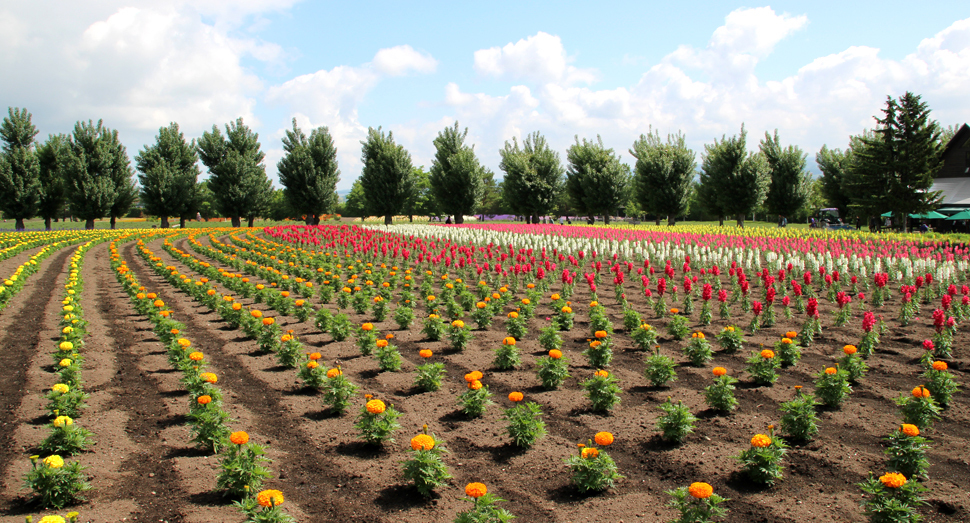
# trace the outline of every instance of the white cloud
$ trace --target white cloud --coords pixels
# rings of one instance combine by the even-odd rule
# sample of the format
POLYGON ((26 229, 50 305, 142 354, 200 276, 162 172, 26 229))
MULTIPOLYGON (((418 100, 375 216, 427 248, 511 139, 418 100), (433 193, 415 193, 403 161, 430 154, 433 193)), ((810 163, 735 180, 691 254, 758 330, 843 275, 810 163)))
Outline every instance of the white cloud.
POLYGON ((395 47, 382 49, 378 51, 372 62, 375 69, 388 76, 402 76, 412 71, 420 73, 431 73, 435 71, 438 62, 430 55, 417 52, 410 45, 401 45, 395 47))
POLYGON ((571 84, 579 82, 590 83, 596 80, 595 70, 579 69, 568 64, 572 60, 567 56, 560 37, 540 31, 535 35, 504 46, 479 50, 474 53, 474 67, 479 74, 514 80, 525 79, 541 84, 553 82, 571 84))

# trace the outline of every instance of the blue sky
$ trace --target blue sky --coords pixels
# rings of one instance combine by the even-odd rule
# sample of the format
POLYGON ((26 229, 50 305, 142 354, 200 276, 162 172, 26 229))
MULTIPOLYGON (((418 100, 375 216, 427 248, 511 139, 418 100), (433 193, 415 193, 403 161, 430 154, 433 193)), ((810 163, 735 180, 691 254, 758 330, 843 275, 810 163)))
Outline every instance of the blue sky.
POLYGON ((801 146, 811 160, 821 144, 844 148, 849 136, 869 126, 888 95, 897 96, 908 90, 921 94, 944 126, 970 121, 970 7, 952 2, 831 2, 776 2, 769 4, 617 2, 594 6, 587 2, 369 3, 253 0, 123 2, 94 0, 85 3, 0 1, 0 104, 30 109, 42 134, 69 132, 76 120, 100 119, 119 132, 132 157, 164 125, 176 120, 189 138, 241 116, 260 134, 269 175, 274 179, 283 133, 294 116, 304 129, 326 125, 337 140, 342 174, 338 189, 347 190, 359 173, 359 143, 370 126, 383 126, 410 150, 416 165, 430 165, 436 132, 456 121, 465 126, 484 163, 500 176, 497 151, 506 140, 539 130, 563 155, 576 136, 602 139, 631 163, 627 150, 641 132, 683 132, 700 159, 704 145, 745 125, 752 150, 767 131, 778 129, 782 142, 801 146))

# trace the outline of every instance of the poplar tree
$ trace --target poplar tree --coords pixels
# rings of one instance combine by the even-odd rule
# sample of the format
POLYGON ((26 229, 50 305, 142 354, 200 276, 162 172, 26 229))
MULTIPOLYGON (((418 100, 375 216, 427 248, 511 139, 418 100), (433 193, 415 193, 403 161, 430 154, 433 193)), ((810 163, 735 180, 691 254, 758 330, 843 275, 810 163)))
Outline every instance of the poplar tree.
POLYGON ((437 209, 448 215, 454 215, 456 224, 462 224, 464 215, 472 215, 484 198, 486 170, 480 163, 474 152, 474 148, 464 143, 469 130, 459 131, 459 125, 456 121, 453 127, 447 127, 440 132, 433 142, 436 149, 435 157, 431 165, 429 179, 431 192, 436 202, 437 209))
POLYGON ((196 211, 199 198, 197 182, 199 171, 197 165, 198 157, 194 140, 188 143, 176 123, 172 123, 167 127, 160 128, 154 144, 146 146, 135 158, 141 189, 141 202, 148 214, 161 217, 161 228, 169 228, 168 216, 179 216, 181 221, 180 226, 184 227, 185 217, 196 211))
POLYGON ((241 224, 241 217, 247 217, 249 227, 252 227, 255 217, 267 209, 271 195, 271 181, 267 178, 263 161, 265 155, 261 152, 257 134, 245 125, 241 117, 226 125, 226 136, 222 134, 217 126, 213 126, 212 131, 204 133, 197 143, 199 157, 210 173, 208 186, 214 195, 217 210, 221 215, 230 217, 232 226, 238 228, 241 224))
POLYGON ((126 213, 134 199, 133 174, 125 147, 120 142, 117 131, 104 127, 100 119, 95 125, 90 119, 87 123, 77 122, 68 142, 62 167, 64 176, 66 196, 73 216, 85 220, 85 229, 94 229, 94 220, 110 216, 112 229, 115 225, 115 218, 126 213))
POLYGON ((521 146, 514 136, 511 143, 506 141, 501 153, 500 169, 505 173, 503 184, 503 198, 514 213, 526 216, 527 222, 536 223, 540 215, 548 214, 555 204, 557 195, 562 191, 564 170, 560 162, 559 154, 552 150, 543 136, 537 131, 527 136, 521 146))
POLYGON ((740 134, 728 138, 723 135, 721 141, 706 145, 700 174, 699 196, 710 212, 719 216, 734 215, 738 226, 743 228, 745 217, 764 201, 770 180, 770 169, 763 155, 750 153, 746 150, 746 131, 742 125, 740 134))
MULTIPOLYGON (((777 129, 773 136, 765 132, 765 138, 760 145, 760 149, 767 162, 770 172, 770 182, 765 201, 766 206, 769 213, 787 217, 797 214, 808 201, 809 183, 809 176, 806 170, 807 156, 800 148, 792 145, 782 149, 777 129)), ((844 219, 847 215, 841 215, 844 219)))
POLYGON ((637 160, 635 164, 635 197, 641 208, 645 211, 658 217, 667 215, 668 225, 675 225, 677 216, 683 216, 688 212, 691 193, 691 187, 696 167, 695 152, 686 146, 686 140, 683 134, 668 135, 666 143, 662 142, 658 133, 652 132, 646 135, 642 134, 629 151, 637 160))
POLYGON ((25 230, 24 220, 33 217, 37 211, 41 190, 39 165, 34 146, 35 138, 38 132, 32 123, 30 113, 25 109, 8 108, 8 115, 0 124, 0 139, 3 143, 0 153, 0 208, 6 217, 14 218, 16 230, 25 230))
POLYGON ((362 141, 362 157, 363 169, 360 177, 361 185, 364 191, 365 209, 369 215, 384 216, 384 223, 390 226, 394 215, 399 214, 409 198, 413 195, 415 182, 411 157, 404 147, 395 143, 391 132, 384 134, 380 128, 369 128, 367 140, 362 141))
POLYGON ((62 134, 48 136, 47 141, 37 147, 36 153, 38 160, 39 170, 40 193, 37 214, 44 219, 46 230, 51 230, 51 222, 60 216, 66 200, 64 166, 69 153, 69 136, 62 134))
POLYGON ((841 149, 829 149, 824 144, 815 157, 816 163, 822 174, 821 181, 821 191, 829 205, 838 209, 840 217, 848 216, 851 199, 847 187, 847 180, 853 159, 852 149, 848 148, 844 153, 841 149))
POLYGON ((607 149, 599 135, 596 142, 584 138, 581 143, 577 135, 574 143, 567 151, 567 162, 565 188, 575 208, 592 220, 593 216, 603 215, 605 224, 610 224, 610 214, 616 211, 625 197, 629 180, 619 159, 612 149, 607 149))
POLYGON ((337 151, 333 140, 326 127, 319 127, 311 131, 309 138, 298 126, 295 117, 292 122, 292 129, 287 131, 282 139, 285 155, 277 164, 280 182, 284 187, 283 194, 291 211, 303 216, 307 225, 319 225, 320 215, 334 212, 338 199, 336 187, 340 174, 336 157, 337 151))

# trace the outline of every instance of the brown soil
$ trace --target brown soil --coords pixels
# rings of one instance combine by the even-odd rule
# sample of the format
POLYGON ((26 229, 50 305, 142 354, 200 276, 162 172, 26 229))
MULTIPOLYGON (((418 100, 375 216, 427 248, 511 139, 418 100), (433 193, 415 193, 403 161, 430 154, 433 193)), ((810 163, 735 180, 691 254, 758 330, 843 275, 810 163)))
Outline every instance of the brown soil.
MULTIPOLYGON (((833 328, 831 311, 823 307, 824 334, 773 387, 754 387, 743 370, 749 351, 772 345, 786 331, 800 328, 800 319, 786 320, 779 314, 778 325, 747 337, 747 350, 732 355, 720 353, 705 368, 678 367, 679 380, 663 390, 649 387, 642 375, 644 356, 624 332, 619 308, 606 288, 599 293, 616 328, 613 370, 623 385, 622 403, 608 415, 592 413, 578 383, 593 373, 582 356, 589 330, 584 305, 578 305, 577 326, 563 337, 572 377, 556 392, 539 389, 532 362, 542 353, 536 338, 550 312, 547 304, 540 305, 528 337, 519 343, 524 365, 516 371, 494 372, 492 351, 506 334, 499 318, 462 353, 450 352, 445 342, 429 342, 420 333, 420 320, 408 331, 399 331, 391 320, 375 324, 377 331, 394 333, 405 362, 401 373, 380 373, 373 358, 359 356, 352 338, 340 343, 293 317, 278 317, 283 329, 292 329, 307 348, 321 352, 329 365, 339 362, 353 383, 403 412, 396 442, 376 451, 360 444, 352 425, 363 397, 343 416, 330 415, 318 394, 301 388, 294 369, 279 367, 273 356, 260 353, 257 343, 154 274, 129 242, 121 253, 142 284, 161 296, 216 373, 236 430, 246 430, 255 442, 268 445, 275 477, 267 482, 287 495, 284 508, 299 521, 449 521, 471 505, 462 492, 466 482, 483 481, 521 521, 566 523, 586 521, 668 521, 676 517, 664 492, 697 481, 707 481, 728 501, 728 522, 864 521, 857 484, 871 472, 882 473, 885 461, 881 439, 900 423, 893 399, 920 384, 919 343, 933 332, 925 307, 922 319, 903 329, 894 318, 898 302, 882 307, 890 328, 870 363, 871 371, 840 410, 820 411, 820 435, 806 444, 793 446, 785 459, 785 479, 771 488, 758 488, 739 475, 735 457, 753 435, 778 422, 778 404, 793 397, 793 385, 812 387, 813 375, 840 355, 842 345, 860 340, 859 313, 849 327, 833 328), (400 464, 409 454, 407 442, 425 424, 448 444, 447 463, 455 479, 426 501, 400 477, 400 464), (580 495, 571 485, 563 459, 594 434, 605 429, 617 437, 608 450, 624 476, 615 489, 596 495, 580 495), (510 446, 501 416, 509 392, 517 390, 542 405, 549 434, 528 451, 510 446), (699 418, 694 434, 679 446, 662 442, 656 429, 657 406, 668 397, 685 402, 699 418), (742 379, 737 391, 740 407, 728 416, 707 411, 702 392, 716 364, 742 379), (463 374, 480 369, 496 403, 479 419, 466 419, 454 401, 464 387, 463 374), (436 393, 419 393, 411 384, 420 348, 431 348, 448 369, 444 388, 436 393)), ((135 313, 110 271, 106 244, 92 248, 85 263, 83 305, 90 327, 85 374, 92 405, 78 422, 94 432, 99 443, 79 458, 93 478, 90 501, 78 507, 82 521, 240 521, 244 518, 214 490, 218 458, 193 449, 184 418, 189 403, 149 323, 135 313)), ((30 451, 45 435, 42 394, 51 383, 50 364, 63 274, 70 248, 53 255, 0 317, 4 334, 0 364, 10 370, 0 389, 4 421, 0 426, 0 456, 4 483, 0 498, 0 523, 23 521, 23 514, 38 513, 26 493, 17 491, 30 451)), ((970 520, 969 399, 961 392, 928 435, 933 441, 927 506, 920 511, 930 522, 957 522, 970 520)), ((672 340, 651 310, 640 308, 643 318, 661 330, 661 351, 686 364, 679 350, 687 343, 672 340)), ((961 326, 950 367, 962 385, 970 368, 961 326)), ((193 272, 164 252, 159 240, 148 245, 166 263, 193 277, 193 272)), ((588 303, 588 292, 578 284, 574 304, 588 303)), ((701 330, 712 336, 728 323, 717 321, 701 330)), ((371 321, 371 316, 345 311, 354 322, 371 321)), ((737 324, 746 325, 751 317, 735 309, 737 324)), ((184 239, 176 246, 192 253, 184 239)))

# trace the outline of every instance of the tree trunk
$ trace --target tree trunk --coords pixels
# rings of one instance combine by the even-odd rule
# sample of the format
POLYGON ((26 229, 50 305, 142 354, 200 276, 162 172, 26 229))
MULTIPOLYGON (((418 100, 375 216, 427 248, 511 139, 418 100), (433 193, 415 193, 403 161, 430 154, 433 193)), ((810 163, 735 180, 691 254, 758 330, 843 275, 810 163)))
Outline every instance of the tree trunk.
POLYGON ((539 222, 538 214, 533 214, 532 217, 532 223, 534 224, 538 224, 539 222))
POLYGON ((609 213, 608 213, 604 215, 604 225, 608 226, 610 223, 610 217, 609 213))
POLYGON ((392 215, 390 214, 386 214, 384 217, 384 224, 387 225, 391 225, 392 223, 392 215))
POLYGON ((110 220, 110 229, 113 230, 116 228, 116 217, 112 216, 111 216, 109 222, 110 220))
POLYGON ((184 229, 186 225, 186 217, 184 216, 180 216, 180 228, 184 229))
POLYGON ((305 225, 313 225, 314 215, 308 215, 310 214, 306 215, 304 221, 305 221, 305 225))
POLYGON ((455 224, 463 224, 463 214, 461 213, 459 213, 455 215, 455 224))
POLYGON ((88 230, 93 230, 95 226, 93 217, 86 220, 85 225, 85 229, 88 230))
POLYGON ((656 226, 660 226, 661 222, 661 219, 659 215, 655 217, 655 224, 656 226))
POLYGON ((321 220, 321 219, 320 215, 315 215, 313 221, 312 225, 319 225, 321 220))
POLYGON ((719 222, 719 226, 722 227, 724 226, 724 216, 719 216, 718 218, 719 222))
POLYGON ((167 216, 163 215, 162 217, 161 215, 161 222, 160 226, 162 229, 166 229, 170 227, 169 221, 167 216))
POLYGON ((51 229, 51 218, 49 217, 45 217, 44 221, 45 223, 45 229, 46 231, 50 231, 51 229))
POLYGON ((408 215, 409 223, 413 223, 413 215, 411 214, 408 215))
POLYGON ((743 229, 744 228, 745 216, 744 214, 740 214, 736 215, 736 222, 738 227, 743 229))
POLYGON ((16 218, 15 221, 15 227, 17 231, 21 231, 25 230, 24 218, 16 218))
POLYGON ((231 217, 231 226, 237 228, 241 226, 241 221, 240 216, 236 215, 231 217))
POLYGON ((668 221, 667 225, 670 226, 674 226, 676 223, 676 216, 674 215, 668 215, 668 221))
POLYGON ((253 229, 254 225, 255 216, 252 216, 248 217, 248 227, 253 229))

